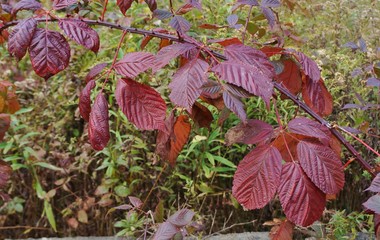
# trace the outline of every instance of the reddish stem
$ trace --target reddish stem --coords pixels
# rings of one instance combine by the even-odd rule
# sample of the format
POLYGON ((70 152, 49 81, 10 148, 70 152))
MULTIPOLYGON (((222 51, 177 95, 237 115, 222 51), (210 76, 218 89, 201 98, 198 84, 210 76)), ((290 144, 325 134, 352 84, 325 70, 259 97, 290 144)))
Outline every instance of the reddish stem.
POLYGON ((102 13, 100 19, 102 21, 104 21, 105 14, 107 10, 108 0, 105 0, 105 2, 102 13))

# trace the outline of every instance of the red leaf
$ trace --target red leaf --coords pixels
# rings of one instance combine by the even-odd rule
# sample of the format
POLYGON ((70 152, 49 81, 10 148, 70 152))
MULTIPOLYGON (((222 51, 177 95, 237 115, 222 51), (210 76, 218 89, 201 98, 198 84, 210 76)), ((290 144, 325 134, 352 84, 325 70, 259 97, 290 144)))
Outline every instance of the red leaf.
POLYGON ((328 145, 330 141, 331 137, 331 133, 328 128, 318 122, 315 121, 304 117, 299 117, 292 120, 288 123, 288 128, 290 132, 303 135, 306 136, 318 138, 323 144, 328 145))
POLYGON ((181 16, 174 16, 170 22, 169 23, 170 26, 180 33, 183 34, 190 30, 191 25, 186 19, 181 16))
POLYGON ((291 59, 283 59, 285 60, 280 60, 280 63, 282 63, 284 67, 284 69, 281 73, 277 75, 276 81, 283 84, 293 95, 297 95, 301 90, 302 84, 302 78, 301 74, 300 69, 296 63, 291 59))
POLYGON ((318 83, 321 78, 321 76, 319 68, 317 64, 311 59, 301 52, 296 52, 296 55, 297 59, 300 63, 306 75, 310 77, 311 81, 312 79, 314 83, 318 83))
POLYGON ((183 15, 192 10, 193 8, 194 7, 190 4, 188 3, 186 4, 185 4, 178 8, 178 9, 175 13, 175 15, 183 15))
POLYGON ((184 115, 180 115, 177 119, 174 125, 174 129, 171 136, 170 147, 170 151, 168 156, 168 160, 171 165, 174 166, 178 156, 187 142, 190 134, 191 128, 191 126, 188 120, 188 116, 184 115))
POLYGON ((2 160, 0 160, 0 189, 4 187, 6 187, 5 186, 7 182, 10 178, 12 172, 12 168, 5 162, 2 160))
POLYGON ((269 235, 270 239, 273 240, 292 240, 293 238, 294 224, 287 220, 284 221, 280 223, 282 224, 273 227, 270 232, 269 235))
POLYGON ((16 15, 18 11, 23 10, 37 10, 42 8, 42 4, 34 0, 22 0, 18 2, 17 2, 13 9, 12 10, 12 15, 16 15))
POLYGON ((219 29, 223 27, 223 26, 215 24, 210 24, 204 23, 206 24, 202 24, 198 26, 199 28, 208 29, 219 29))
POLYGON ((119 8, 123 14, 124 16, 126 12, 129 8, 130 8, 134 0, 117 0, 117 4, 119 8))
POLYGON ((207 82, 207 73, 209 65, 205 61, 198 59, 194 59, 179 69, 176 74, 174 74, 172 82, 169 84, 169 88, 172 90, 169 96, 171 101, 177 106, 184 107, 191 113, 191 107, 201 94, 202 90, 201 88, 203 84, 207 82))
POLYGON ((156 140, 156 146, 155 153, 159 155, 162 159, 168 159, 170 150, 170 138, 173 132, 174 124, 176 120, 176 118, 173 110, 170 115, 165 121, 165 129, 163 130, 158 130, 158 132, 156 140))
POLYGON ((13 114, 19 110, 20 110, 20 106, 16 95, 14 90, 10 90, 12 91, 8 91, 7 96, 7 103, 8 101, 7 111, 8 113, 13 114))
POLYGON ((136 208, 140 208, 143 204, 143 203, 139 198, 131 196, 128 197, 131 204, 136 208))
POLYGON ((53 0, 53 9, 57 10, 62 9, 74 4, 78 3, 78 0, 53 0))
POLYGON ((279 152, 276 148, 269 145, 263 145, 257 147, 248 154, 244 158, 239 164, 234 176, 232 192, 237 201, 247 209, 256 209, 264 207, 274 196, 280 182, 281 170, 281 156, 279 152))
POLYGON ((145 1, 147 4, 149 8, 152 12, 157 8, 157 5, 156 0, 145 0, 145 1))
POLYGON ((282 169, 281 178, 281 182, 278 191, 279 196, 282 207, 287 218, 294 223, 305 227, 310 225, 321 217, 326 203, 326 195, 313 184, 297 163, 290 162, 285 164, 282 169))
POLYGON ((378 173, 376 177, 373 180, 369 188, 366 189, 366 191, 369 191, 379 193, 380 191, 380 173, 378 173))
POLYGON ((150 130, 159 129, 163 130, 165 126, 166 106, 164 101, 159 94, 154 89, 147 85, 142 84, 127 78, 122 79, 118 80, 115 95, 118 104, 123 113, 127 116, 128 120, 134 124, 140 129, 145 130, 150 130))
POLYGON ((378 194, 376 195, 375 195, 370 198, 364 203, 363 204, 364 207, 376 213, 376 214, 380 214, 380 195, 378 194))
POLYGON ((165 222, 160 224, 153 238, 153 240, 165 240, 172 239, 177 232, 180 232, 180 229, 176 227, 176 226, 169 222, 165 222))
POLYGON ((25 56, 26 52, 29 47, 31 41, 37 26, 37 21, 33 18, 29 18, 24 20, 23 20, 18 23, 12 32, 9 37, 8 48, 8 50, 11 55, 15 55, 15 57, 19 60, 20 60, 25 56))
POLYGON ((298 139, 300 139, 300 135, 284 132, 279 134, 277 138, 273 141, 273 146, 275 146, 280 152, 282 156, 283 160, 288 161, 286 162, 291 162, 296 158, 297 154, 297 145, 299 141, 298 139))
POLYGON ((223 93, 223 97, 224 103, 228 109, 229 109, 237 115, 241 120, 241 121, 246 122, 247 118, 246 113, 244 109, 244 105, 239 98, 235 96, 227 91, 224 91, 223 93))
POLYGON ((90 69, 89 73, 86 75, 85 79, 86 83, 87 83, 92 80, 96 78, 103 70, 107 65, 107 63, 101 63, 94 66, 94 67, 90 69))
POLYGON ((150 68, 153 67, 155 61, 155 57, 153 54, 144 52, 135 52, 127 54, 121 60, 116 63, 114 67, 118 74, 130 78, 134 78, 141 73, 144 72, 150 68))
POLYGON ((59 26, 65 33, 68 36, 79 44, 96 53, 98 52, 100 44, 99 39, 99 37, 96 31, 94 30, 84 22, 78 19, 60 19, 59 22, 59 26))
POLYGON ((186 43, 182 44, 174 44, 167 46, 163 48, 157 53, 156 58, 156 63, 154 67, 153 68, 153 72, 155 72, 160 69, 166 65, 173 59, 195 48, 196 48, 196 46, 192 44, 186 43))
POLYGON ((273 92, 273 84, 268 76, 263 75, 261 71, 257 69, 252 65, 245 64, 236 60, 229 60, 219 64, 212 68, 212 71, 216 73, 218 77, 230 83, 238 86, 257 96, 261 96, 268 105, 273 92))
POLYGON ((37 28, 35 32, 29 49, 30 57, 34 71, 40 76, 47 79, 54 75, 63 70, 68 66, 70 58, 70 47, 65 38, 61 34, 57 32, 44 29, 37 28))
POLYGON ((192 106, 192 109, 190 115, 190 116, 197 125, 201 128, 206 127, 206 128, 210 128, 210 126, 213 120, 214 119, 212 114, 209 109, 198 102, 194 102, 196 103, 192 106))
POLYGON ((11 118, 10 120, 10 115, 8 114, 0 113, 0 143, 4 138, 5 134, 9 128, 10 126, 11 118))
POLYGON ((168 218, 168 222, 169 222, 178 227, 183 227, 189 224, 195 214, 192 210, 186 209, 181 209, 172 215, 168 218))
POLYGON ((88 122, 91 110, 91 99, 90 97, 92 89, 95 88, 96 84, 94 80, 90 80, 85 87, 81 92, 79 99, 79 106, 80 114, 84 120, 88 122))
POLYGON ((344 184, 344 174, 342 164, 339 158, 331 148, 318 144, 308 142, 304 141, 300 141, 297 147, 298 158, 303 169, 308 176, 317 187, 327 194, 336 194, 343 188, 344 184))
POLYGON ((252 144, 265 143, 270 140, 273 134, 273 128, 271 125, 260 120, 249 119, 246 123, 241 123, 234 127, 228 130, 225 136, 225 141, 228 146, 233 145, 231 144, 237 143, 252 144))
POLYGON ((323 80, 321 78, 318 82, 314 82, 310 79, 306 77, 305 81, 305 85, 302 90, 302 95, 305 102, 312 110, 316 112, 321 116, 326 116, 331 114, 333 109, 333 100, 331 95, 328 91, 324 84, 323 80))
POLYGON ((217 43, 225 47, 231 45, 238 44, 242 44, 242 43, 239 39, 234 37, 235 38, 220 39, 216 39, 210 40, 207 42, 213 43, 217 43))
POLYGON ((89 140, 91 144, 94 149, 99 151, 103 149, 107 144, 110 138, 109 128, 109 124, 108 107, 107 101, 103 94, 100 92, 97 96, 93 105, 89 118, 89 140))

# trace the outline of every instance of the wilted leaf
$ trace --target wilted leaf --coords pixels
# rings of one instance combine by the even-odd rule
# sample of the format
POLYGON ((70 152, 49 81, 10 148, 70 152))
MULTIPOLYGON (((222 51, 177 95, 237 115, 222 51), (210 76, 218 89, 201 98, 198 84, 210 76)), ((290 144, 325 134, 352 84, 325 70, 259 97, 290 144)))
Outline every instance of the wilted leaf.
POLYGON ((30 18, 23 20, 18 23, 12 32, 9 37, 8 48, 8 50, 10 54, 15 56, 18 60, 22 59, 26 53, 27 49, 28 49, 35 31, 37 26, 37 21, 33 18, 30 18))
POLYGON ((378 173, 376 177, 373 179, 371 184, 369 188, 366 189, 366 191, 370 191, 372 192, 379 193, 380 191, 380 173, 378 173))
POLYGON ((176 74, 174 74, 172 82, 169 84, 169 88, 172 90, 169 96, 171 101, 176 105, 186 108, 191 113, 191 107, 201 94, 202 90, 201 88, 204 83, 206 83, 207 78, 206 74, 209 66, 205 61, 199 59, 195 59, 190 61, 184 66, 179 69, 176 74))
POLYGON ((326 116, 331 114, 333 109, 333 101, 332 96, 328 91, 321 78, 318 82, 314 83, 311 79, 307 78, 305 80, 305 85, 302 90, 302 96, 305 102, 310 108, 316 112, 321 116, 326 116))
POLYGON ((199 28, 208 29, 214 29, 212 30, 223 28, 223 26, 216 24, 211 24, 205 23, 203 24, 202 24, 198 26, 199 28))
POLYGON ((16 15, 18 11, 23 10, 37 10, 42 8, 42 4, 34 0, 22 0, 18 2, 17 2, 13 8, 12 11, 12 15, 16 15))
POLYGON ((110 138, 109 128, 109 124, 108 107, 107 101, 101 91, 97 96, 93 105, 89 118, 89 140, 91 144, 94 149, 99 151, 103 149, 107 144, 110 138))
POLYGON ((78 3, 78 0, 53 0, 53 9, 58 10, 69 7, 70 6, 74 4, 78 3))
POLYGON ((170 150, 168 158, 169 163, 173 166, 175 163, 178 156, 187 142, 190 134, 191 128, 191 126, 188 120, 188 116, 186 115, 180 115, 177 119, 174 125, 174 129, 172 134, 170 138, 170 150))
POLYGON ((212 114, 208 108, 204 106, 200 103, 199 102, 195 102, 195 103, 192 107, 191 113, 189 113, 194 122, 201 128, 205 127, 208 128, 209 128, 213 120, 214 119, 212 114))
POLYGON ((169 222, 178 227, 183 227, 189 224, 195 214, 192 210, 186 209, 181 209, 172 215, 168 218, 168 222, 169 222))
POLYGON ((294 223, 305 227, 310 225, 321 217, 326 203, 326 195, 314 185, 301 168, 299 164, 291 162, 283 165, 281 176, 281 182, 278 191, 279 196, 282 207, 287 218, 294 223))
POLYGON ((59 22, 59 26, 65 33, 68 36, 79 44, 96 53, 98 52, 100 44, 99 37, 96 31, 94 30, 84 22, 78 19, 60 19, 59 22))
POLYGON ((88 122, 91 110, 91 92, 94 87, 95 89, 96 84, 94 80, 91 80, 91 81, 87 83, 85 87, 81 92, 79 99, 79 106, 80 114, 84 120, 88 122))
POLYGON ((343 189, 344 183, 344 174, 342 164, 339 158, 331 148, 324 146, 320 144, 312 143, 304 141, 300 141, 297 147, 297 151, 299 160, 302 167, 304 171, 314 184, 322 191, 327 194, 336 194, 343 189))
POLYGON ((160 50, 156 55, 156 63, 154 67, 153 68, 153 72, 155 72, 160 69, 166 65, 170 62, 170 60, 174 59, 180 55, 181 55, 197 47, 195 45, 187 43, 182 43, 184 44, 173 44, 165 47, 160 50))
POLYGON ((86 75, 85 80, 87 84, 90 80, 91 80, 95 79, 103 70, 107 65, 107 63, 101 63, 94 66, 94 67, 90 69, 89 73, 86 75))
POLYGON ((260 120, 249 119, 246 123, 241 123, 234 127, 229 129, 225 135, 225 139, 226 145, 230 146, 235 143, 253 144, 264 143, 271 139, 273 132, 273 128, 271 125, 260 120))
POLYGON ((281 170, 281 156, 279 152, 276 148, 269 145, 263 145, 257 147, 248 154, 244 158, 239 164, 234 176, 232 192, 237 201, 247 209, 256 209, 264 207, 274 196, 280 182, 281 170))
POLYGON ((331 133, 327 127, 323 125, 316 121, 303 117, 298 117, 291 120, 288 124, 288 128, 290 132, 307 136, 312 137, 318 138, 322 143, 328 145, 331 138, 331 133))
POLYGON ((375 195, 370 198, 364 203, 363 204, 364 207, 376 213, 376 214, 380 214, 380 195, 378 194, 376 195, 375 195))
POLYGON ((65 38, 58 32, 37 28, 32 39, 29 50, 31 60, 34 71, 40 76, 47 79, 54 75, 63 70, 68 66, 70 58, 70 47, 65 38))
POLYGON ((166 105, 164 101, 161 97, 159 93, 149 86, 142 84, 130 79, 124 78, 123 79, 119 79, 117 85, 115 93, 116 100, 119 106, 122 111, 127 117, 130 122, 136 125, 139 129, 146 130, 150 130, 159 129, 163 130, 165 127, 166 105))
POLYGON ((79 210, 77 214, 77 219, 78 217, 79 222, 84 223, 88 223, 88 216, 86 212, 86 210, 85 212, 82 208, 81 210, 79 210))
POLYGON ((145 52, 134 52, 132 53, 126 54, 121 60, 116 63, 114 67, 117 73, 125 77, 132 78, 134 78, 141 73, 144 72, 150 68, 154 66, 155 58, 153 54, 145 52))
POLYGON ((170 22, 169 23, 170 26, 180 33, 183 34, 190 30, 191 25, 186 19, 181 16, 174 16, 170 22))
POLYGON ((131 204, 136 208, 140 208, 143 204, 143 203, 139 198, 131 196, 128 197, 131 204))
POLYGON ((176 226, 169 222, 165 222, 160 224, 153 238, 153 240, 165 240, 172 239, 175 234, 180 231, 180 229, 176 227, 176 226))
POLYGON ((7 114, 0 113, 0 143, 4 138, 5 134, 7 131, 9 129, 11 120, 10 121, 10 116, 11 115, 7 114))

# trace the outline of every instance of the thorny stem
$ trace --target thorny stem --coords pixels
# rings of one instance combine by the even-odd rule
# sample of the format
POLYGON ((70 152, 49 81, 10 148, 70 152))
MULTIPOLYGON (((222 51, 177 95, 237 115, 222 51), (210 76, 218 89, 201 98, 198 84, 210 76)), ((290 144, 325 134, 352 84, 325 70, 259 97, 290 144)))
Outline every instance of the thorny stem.
MULTIPOLYGON (((312 117, 323 125, 327 127, 331 132, 346 148, 351 154, 355 156, 360 165, 373 176, 376 176, 375 169, 371 165, 366 162, 356 150, 344 137, 340 132, 334 129, 332 125, 307 106, 304 102, 300 101, 297 96, 294 95, 290 92, 281 84, 274 81, 273 83, 275 88, 290 99, 297 105, 312 117)), ((146 35, 163 39, 167 39, 175 42, 192 43, 191 41, 168 34, 164 34, 153 31, 146 30, 135 28, 127 27, 112 23, 104 21, 82 19, 80 20, 90 25, 96 25, 108 27, 112 29, 117 29, 132 33, 138 34, 146 36, 146 35)), ((203 48, 204 51, 213 55, 213 56, 222 60, 227 60, 227 57, 222 54, 217 52, 210 49, 203 48)), ((0 33, 5 29, 18 24, 20 21, 14 21, 4 24, 0 29, 0 33)), ((48 21, 52 22, 59 21, 56 19, 36 18, 36 21, 41 22, 48 21)))
POLYGON ((244 30, 242 34, 242 42, 244 45, 245 37, 246 33, 248 24, 251 16, 252 8, 253 10, 253 5, 251 5, 249 11, 249 12, 246 19, 244 30))

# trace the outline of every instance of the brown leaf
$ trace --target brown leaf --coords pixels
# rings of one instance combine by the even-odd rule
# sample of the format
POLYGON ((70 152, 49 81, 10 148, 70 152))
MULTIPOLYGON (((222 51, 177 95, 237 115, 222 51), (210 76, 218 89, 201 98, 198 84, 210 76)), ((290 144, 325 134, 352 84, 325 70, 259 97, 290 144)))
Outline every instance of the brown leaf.
POLYGON ((191 113, 189 113, 194 122, 201 128, 203 127, 210 128, 210 126, 212 122, 214 119, 212 114, 208 108, 198 102, 194 102, 196 103, 193 105, 191 113))
POLYGON ((12 169, 7 163, 2 160, 0 160, 0 189, 4 187, 6 187, 5 186, 7 182, 10 178, 12 170, 12 169))
POLYGON ((180 115, 177 119, 174 125, 174 129, 173 134, 171 137, 170 146, 171 146, 168 159, 169 162, 173 167, 175 164, 178 156, 187 142, 190 134, 191 128, 191 126, 188 120, 189 120, 187 115, 180 115))
POLYGON ((272 227, 272 228, 269 234, 269 236, 271 240, 292 240, 293 238, 294 224, 287 220, 283 221, 282 220, 281 224, 272 227))

